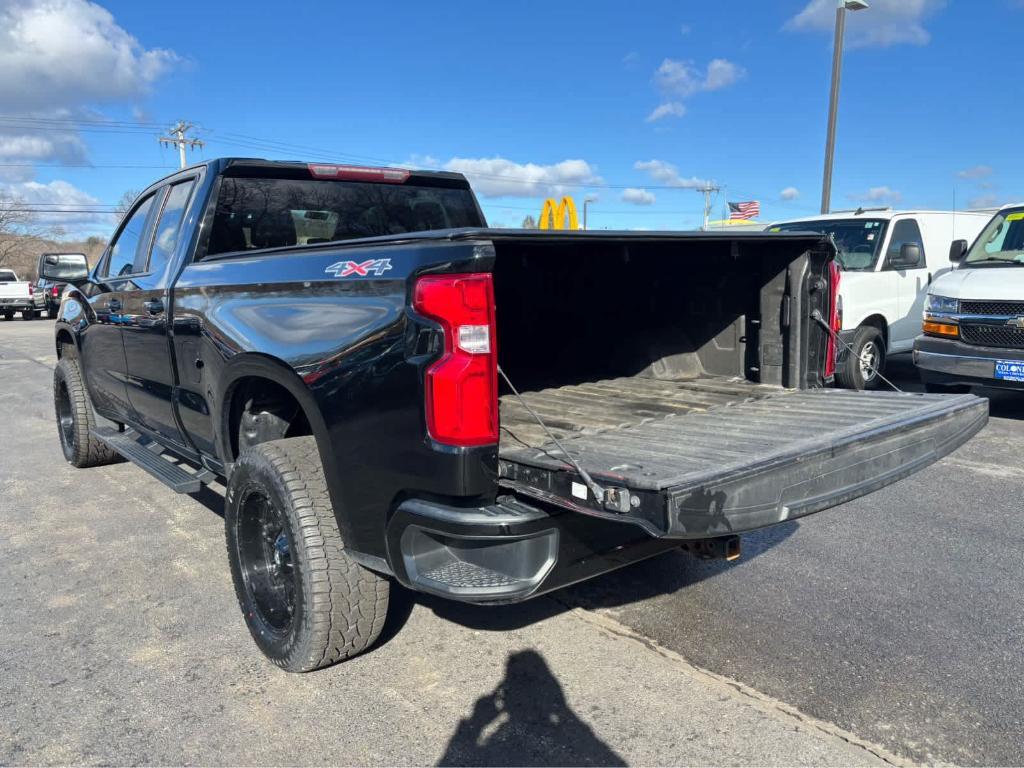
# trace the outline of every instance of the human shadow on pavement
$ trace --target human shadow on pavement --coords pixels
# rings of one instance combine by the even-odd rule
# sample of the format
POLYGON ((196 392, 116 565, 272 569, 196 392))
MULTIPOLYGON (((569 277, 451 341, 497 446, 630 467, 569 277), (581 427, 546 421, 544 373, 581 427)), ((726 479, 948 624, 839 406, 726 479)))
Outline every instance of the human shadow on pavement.
POLYGON ((625 766, 625 760, 598 737, 587 723, 582 721, 570 707, 561 686, 540 654, 532 650, 523 650, 508 656, 504 679, 492 691, 477 700, 470 715, 460 721, 437 765, 503 766, 507 765, 538 766, 558 765, 569 766, 625 766))

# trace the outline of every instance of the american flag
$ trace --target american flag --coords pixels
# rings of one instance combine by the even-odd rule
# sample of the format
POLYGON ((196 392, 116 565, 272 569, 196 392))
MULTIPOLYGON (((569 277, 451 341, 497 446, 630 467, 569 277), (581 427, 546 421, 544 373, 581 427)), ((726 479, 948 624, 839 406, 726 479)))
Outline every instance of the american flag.
POLYGON ((746 202, 728 202, 729 211, 731 220, 743 220, 756 219, 760 214, 760 206, 759 201, 748 201, 746 202))

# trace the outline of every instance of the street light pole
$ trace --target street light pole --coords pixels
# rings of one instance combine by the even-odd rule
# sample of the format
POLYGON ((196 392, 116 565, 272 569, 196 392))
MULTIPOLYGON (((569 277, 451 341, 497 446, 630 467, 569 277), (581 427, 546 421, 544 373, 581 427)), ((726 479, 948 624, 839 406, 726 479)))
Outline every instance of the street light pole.
POLYGON ((864 10, 870 6, 864 0, 837 0, 830 98, 821 202, 821 214, 827 214, 830 209, 830 201, 838 102, 840 84, 846 11, 864 10))
POLYGON ((597 200, 597 198, 593 197, 585 197, 583 204, 583 230, 587 230, 587 222, 588 204, 597 200))

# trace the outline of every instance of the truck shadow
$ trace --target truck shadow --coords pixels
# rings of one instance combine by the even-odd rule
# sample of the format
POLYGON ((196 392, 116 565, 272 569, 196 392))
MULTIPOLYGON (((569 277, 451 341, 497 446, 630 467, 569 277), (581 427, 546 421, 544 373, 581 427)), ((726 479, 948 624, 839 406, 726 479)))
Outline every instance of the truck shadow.
POLYGON ((567 702, 564 691, 543 657, 532 649, 509 654, 504 677, 493 690, 477 699, 470 714, 459 722, 438 765, 500 766, 505 765, 541 766, 552 765, 579 766, 592 765, 625 766, 624 759, 596 735, 590 726, 580 719, 567 702))
POLYGON ((647 560, 552 593, 548 599, 540 598, 512 605, 482 606, 461 603, 410 591, 392 582, 391 597, 387 619, 377 646, 387 643, 404 625, 416 604, 424 605, 441 618, 471 629, 498 632, 520 629, 578 607, 587 609, 610 608, 634 603, 671 593, 744 566, 789 538, 800 526, 795 520, 742 536, 743 557, 737 561, 701 560, 680 550, 673 550, 647 560))

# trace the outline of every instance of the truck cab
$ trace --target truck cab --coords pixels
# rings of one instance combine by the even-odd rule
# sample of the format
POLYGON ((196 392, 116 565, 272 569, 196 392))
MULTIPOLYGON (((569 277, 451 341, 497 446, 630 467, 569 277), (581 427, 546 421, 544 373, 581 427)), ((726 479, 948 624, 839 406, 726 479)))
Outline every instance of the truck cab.
POLYGON ((988 219, 988 214, 972 212, 894 210, 890 208, 859 208, 815 217, 780 222, 771 226, 769 231, 811 231, 831 235, 836 242, 842 274, 840 292, 842 329, 836 380, 840 386, 853 389, 873 389, 880 385, 888 355, 910 352, 920 330, 920 319, 928 286, 951 266, 947 259, 951 242, 955 240, 973 240, 988 219))

